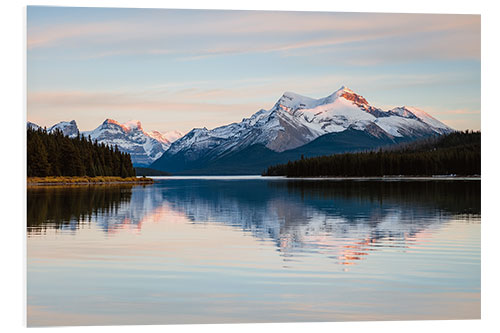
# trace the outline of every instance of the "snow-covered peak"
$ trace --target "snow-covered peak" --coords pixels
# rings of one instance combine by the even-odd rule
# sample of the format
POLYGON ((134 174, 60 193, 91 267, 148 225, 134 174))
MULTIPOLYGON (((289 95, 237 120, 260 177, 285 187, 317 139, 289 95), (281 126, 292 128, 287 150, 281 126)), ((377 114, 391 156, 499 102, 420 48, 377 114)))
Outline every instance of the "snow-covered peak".
POLYGON ((393 109, 389 110, 390 113, 401 117, 414 119, 418 117, 406 107, 404 106, 402 107, 397 107, 393 109))
POLYGON ((93 132, 107 129, 111 129, 121 131, 125 131, 126 129, 124 126, 117 121, 113 119, 107 118, 101 125, 96 128, 93 132))
MULTIPOLYGON (((292 92, 285 92, 277 102, 274 107, 274 109, 284 111, 293 114, 298 110, 309 109, 314 109, 320 106, 334 103, 341 98, 350 102, 346 104, 352 104, 365 109, 369 108, 369 104, 364 97, 356 93, 347 87, 342 85, 340 88, 331 94, 323 98, 315 99, 292 92)), ((370 112, 369 110, 365 110, 366 112, 370 112)))
POLYGON ((91 131, 85 132, 85 136, 90 136, 93 140, 113 146, 117 146, 122 151, 129 153, 135 166, 145 166, 150 164, 162 155, 164 151, 170 147, 171 142, 158 131, 145 132, 139 120, 131 120, 122 124, 115 120, 108 118, 98 127, 91 131))
POLYGON ((405 106, 386 111, 370 105, 364 97, 345 86, 343 86, 330 95, 319 99, 314 99, 291 92, 285 92, 273 109, 282 115, 293 118, 309 127, 313 126, 313 132, 320 134, 325 131, 333 131, 342 130, 350 126, 354 128, 364 128, 367 122, 375 122, 390 134, 396 136, 404 136, 415 132, 415 128, 422 132, 422 124, 428 125, 431 131, 442 134, 452 131, 452 129, 418 108, 405 106), (409 125, 410 120, 418 122, 409 125), (413 127, 410 131, 405 127, 413 127), (409 119, 402 123, 402 119, 409 119))
POLYGON ((275 104, 275 108, 279 110, 283 110, 287 112, 292 112, 298 109, 306 109, 312 108, 318 105, 319 100, 314 99, 291 92, 285 92, 275 104))
MULTIPOLYGON (((198 136, 207 134, 210 131, 205 127, 201 128, 194 128, 185 135, 186 136, 198 136)), ((218 129, 220 128, 215 128, 214 131, 218 129)))
POLYGON ((103 122, 103 126, 104 125, 112 124, 121 126, 121 124, 115 120, 113 119, 108 118, 103 122))
POLYGON ((132 130, 138 130, 143 131, 142 126, 140 121, 136 120, 131 120, 123 124, 122 124, 117 121, 109 118, 104 121, 100 127, 100 128, 105 129, 112 128, 110 129, 115 129, 119 128, 124 131, 128 132, 132 130))
POLYGON ((339 89, 335 91, 330 95, 327 97, 338 97, 343 96, 341 95, 345 93, 352 94, 356 94, 354 91, 343 85, 339 88, 339 89))
POLYGON ((361 107, 364 106, 368 106, 369 104, 366 99, 362 96, 356 93, 350 89, 344 86, 343 86, 337 91, 330 96, 335 96, 335 98, 342 98, 347 100, 350 101, 356 105, 361 107))
POLYGON ((133 132, 140 132, 145 135, 156 140, 165 144, 169 144, 180 138, 183 134, 178 131, 170 131, 162 133, 156 130, 146 132, 142 126, 141 121, 137 120, 131 120, 126 122, 122 124, 115 120, 108 118, 99 127, 94 130, 95 134, 99 133, 103 130, 111 129, 126 133, 133 132))
POLYGON ((339 90, 339 91, 343 91, 353 93, 355 92, 353 91, 344 85, 342 85, 339 90))
POLYGON ((54 125, 48 129, 48 132, 51 133, 57 130, 61 131, 65 136, 73 137, 77 137, 79 134, 79 130, 78 128, 75 120, 70 120, 72 121, 62 121, 54 125))

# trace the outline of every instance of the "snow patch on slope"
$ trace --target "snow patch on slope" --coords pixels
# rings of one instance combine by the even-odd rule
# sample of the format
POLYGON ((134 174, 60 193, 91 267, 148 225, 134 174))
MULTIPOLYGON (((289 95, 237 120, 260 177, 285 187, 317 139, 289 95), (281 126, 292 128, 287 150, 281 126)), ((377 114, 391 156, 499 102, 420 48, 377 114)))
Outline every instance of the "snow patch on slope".
POLYGON ((51 133, 55 132, 56 130, 60 130, 64 135, 69 137, 72 138, 77 137, 79 134, 79 130, 78 128, 75 120, 72 120, 68 122, 66 121, 62 121, 54 125, 48 129, 48 132, 51 133))
POLYGON ((451 130, 451 128, 441 122, 422 110, 415 107, 407 107, 405 106, 403 107, 411 112, 421 120, 431 126, 435 128, 449 130, 451 130))

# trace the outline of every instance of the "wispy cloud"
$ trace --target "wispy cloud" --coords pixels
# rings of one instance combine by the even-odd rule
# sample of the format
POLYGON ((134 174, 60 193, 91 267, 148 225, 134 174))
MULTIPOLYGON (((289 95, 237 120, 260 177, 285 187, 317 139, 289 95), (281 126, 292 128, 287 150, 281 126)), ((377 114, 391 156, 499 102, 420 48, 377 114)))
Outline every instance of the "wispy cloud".
POLYGON ((84 38, 101 35, 111 37, 122 32, 124 28, 123 23, 117 22, 101 22, 99 23, 71 24, 57 25, 40 28, 33 26, 29 27, 28 31, 27 44, 28 51, 38 48, 54 46, 65 41, 72 41, 84 38))
MULTIPOLYGON (((87 57, 107 57, 128 54, 141 54, 154 55, 177 54, 181 60, 196 60, 210 57, 240 54, 277 52, 289 56, 291 51, 305 49, 315 52, 318 48, 394 38, 404 36, 409 40, 403 45, 410 48, 419 55, 430 54, 435 57, 458 58, 468 57, 479 58, 479 47, 473 41, 479 34, 479 16, 465 15, 369 14, 267 12, 219 12, 194 15, 188 11, 161 11, 147 19, 142 15, 124 20, 113 20, 89 23, 66 23, 55 26, 28 26, 28 49, 32 51, 42 48, 70 46, 81 51, 87 57), (430 34, 446 34, 436 41, 430 34), (419 45, 418 49, 411 47, 415 42, 419 45)), ((393 45, 387 41, 383 46, 387 50, 385 57, 389 55, 408 57, 408 52, 402 52, 401 42, 393 45)), ((367 53, 365 58, 370 59, 367 53)))

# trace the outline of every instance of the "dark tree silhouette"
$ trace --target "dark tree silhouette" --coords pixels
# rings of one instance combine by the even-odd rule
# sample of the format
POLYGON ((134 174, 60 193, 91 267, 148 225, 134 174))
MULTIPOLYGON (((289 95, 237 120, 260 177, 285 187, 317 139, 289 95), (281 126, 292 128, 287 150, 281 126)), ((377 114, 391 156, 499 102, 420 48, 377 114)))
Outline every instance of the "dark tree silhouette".
POLYGON ((79 136, 75 138, 70 138, 57 129, 54 133, 49 133, 44 129, 33 129, 29 128, 27 131, 27 177, 61 176, 110 176, 131 177, 135 176, 135 172, 129 154, 120 152, 117 147, 110 147, 106 145, 91 141, 90 137, 79 136))
POLYGON ((434 175, 481 175, 481 132, 454 132, 447 135, 429 138, 410 143, 390 147, 383 150, 355 153, 349 153, 309 158, 303 158, 299 160, 269 167, 263 175, 270 176, 307 177, 326 177, 330 176, 347 177, 377 177, 389 175, 427 176, 434 175))

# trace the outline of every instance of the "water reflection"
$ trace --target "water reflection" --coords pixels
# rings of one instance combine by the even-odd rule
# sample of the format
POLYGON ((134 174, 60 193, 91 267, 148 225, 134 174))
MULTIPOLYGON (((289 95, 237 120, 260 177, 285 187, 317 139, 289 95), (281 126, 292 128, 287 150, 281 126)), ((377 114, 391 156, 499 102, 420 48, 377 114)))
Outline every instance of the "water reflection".
POLYGON ((293 262, 311 254, 322 254, 343 265, 352 265, 382 247, 405 250, 430 237, 433 231, 440 228, 452 219, 463 218, 469 221, 479 221, 480 211, 480 181, 375 181, 281 180, 219 180, 174 179, 162 181, 151 186, 93 186, 62 188, 34 188, 28 190, 28 235, 40 234, 50 229, 74 232, 92 223, 108 234, 123 229, 130 229, 140 233, 142 222, 150 220, 160 221, 174 213, 183 215, 193 223, 198 224, 214 223, 227 225, 252 235, 260 240, 274 242, 284 261, 293 262))
POLYGON ((480 213, 480 182, 476 181, 396 181, 392 182, 307 180, 245 181, 229 181, 191 180, 188 187, 185 180, 168 181, 169 188, 163 191, 165 200, 172 209, 183 212, 193 223, 224 223, 250 232, 260 239, 272 239, 284 257, 292 260, 312 252, 324 254, 344 265, 350 265, 381 247, 409 248, 431 230, 439 227, 457 216, 478 217, 480 213))

